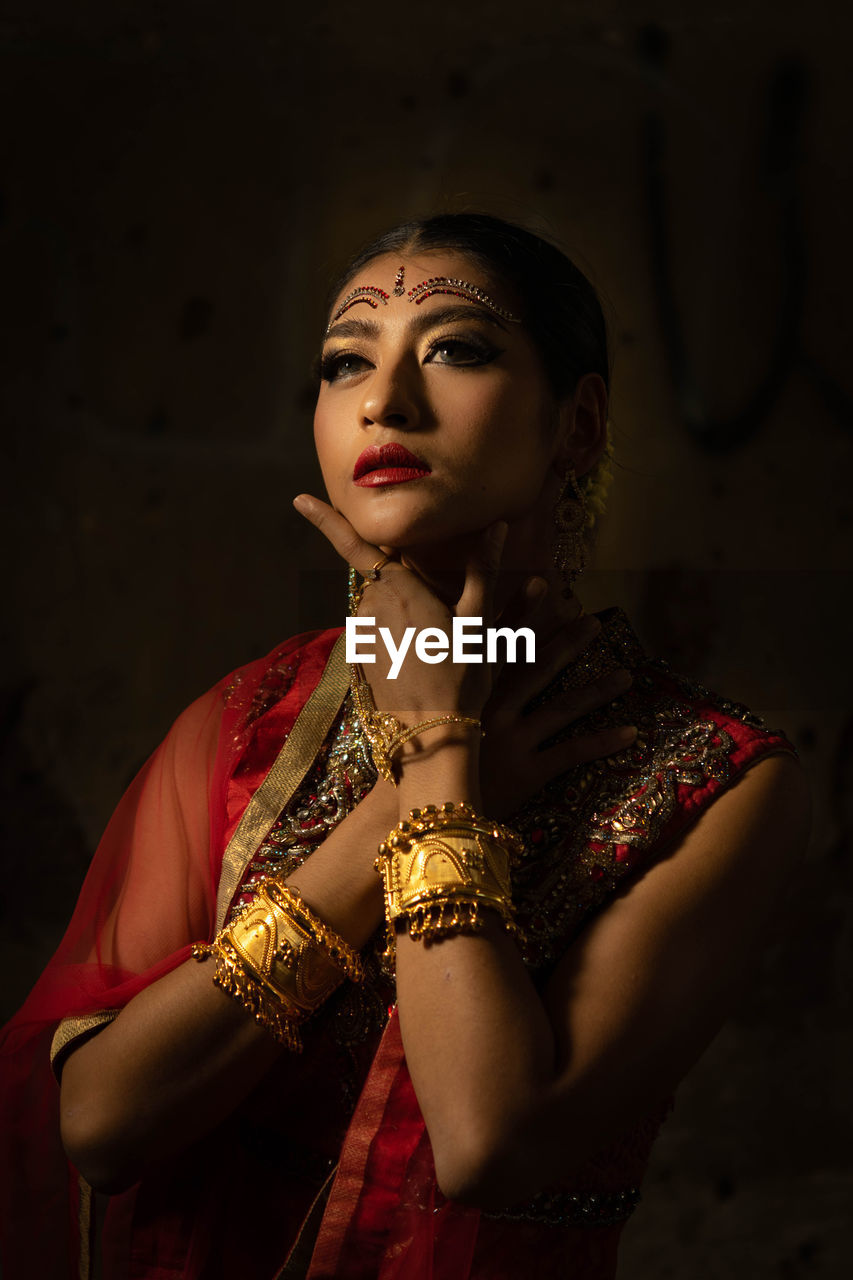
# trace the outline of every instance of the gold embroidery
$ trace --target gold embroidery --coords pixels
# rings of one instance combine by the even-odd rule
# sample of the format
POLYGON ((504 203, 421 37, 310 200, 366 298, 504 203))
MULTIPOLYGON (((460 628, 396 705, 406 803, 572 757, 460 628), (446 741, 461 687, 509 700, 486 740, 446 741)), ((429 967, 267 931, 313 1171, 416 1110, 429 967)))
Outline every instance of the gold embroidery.
MULTIPOLYGON (((534 970, 554 964, 562 955, 585 919, 605 903, 631 872, 646 861, 642 855, 656 844, 678 807, 678 784, 699 788, 714 780, 728 782, 731 772, 730 758, 734 744, 731 735, 697 707, 697 702, 768 733, 762 721, 743 706, 719 697, 699 684, 673 673, 666 662, 646 658, 622 610, 614 609, 602 614, 603 630, 583 657, 592 680, 619 665, 631 668, 635 679, 630 690, 607 706, 584 717, 554 740, 622 723, 636 723, 640 732, 635 742, 618 754, 583 765, 555 780, 509 819, 525 841, 525 854, 512 876, 519 924, 528 936, 524 959, 534 970)), ((571 688, 577 663, 566 684, 571 688)))
POLYGON ((307 1275, 320 1226, 338 1168, 336 1163, 323 1183, 313 1201, 300 1227, 285 1264, 274 1280, 287 1280, 288 1276, 295 1280, 303 1280, 307 1275))
POLYGON ((232 919, 248 900, 255 882, 271 874, 287 879, 376 783, 377 775, 363 731, 353 708, 351 694, 348 690, 336 721, 299 788, 270 828, 244 873, 243 892, 234 901, 231 914, 232 919))
POLYGON ((319 683, 301 710, 291 731, 265 779, 253 796, 225 851, 217 899, 216 930, 223 927, 228 908, 248 865, 261 842, 311 766, 335 719, 349 686, 349 671, 344 659, 345 639, 342 633, 336 642, 319 683))

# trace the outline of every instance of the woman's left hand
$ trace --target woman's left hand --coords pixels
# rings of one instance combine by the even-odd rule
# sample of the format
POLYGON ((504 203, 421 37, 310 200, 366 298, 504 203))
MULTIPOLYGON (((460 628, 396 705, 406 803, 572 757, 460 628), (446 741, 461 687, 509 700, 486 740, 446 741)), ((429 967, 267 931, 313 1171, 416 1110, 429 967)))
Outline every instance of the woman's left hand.
POLYGON ((595 615, 580 616, 576 600, 568 605, 556 600, 552 589, 534 593, 531 579, 509 604, 500 619, 501 626, 530 627, 537 632, 536 665, 506 665, 500 670, 482 717, 485 734, 481 747, 481 784, 486 812, 504 820, 552 780, 579 764, 609 756, 627 747, 636 737, 636 727, 625 725, 574 736, 542 750, 542 744, 587 713, 607 705, 630 687, 631 677, 627 669, 619 668, 582 687, 558 694, 533 710, 528 706, 560 672, 577 659, 602 629, 595 615))

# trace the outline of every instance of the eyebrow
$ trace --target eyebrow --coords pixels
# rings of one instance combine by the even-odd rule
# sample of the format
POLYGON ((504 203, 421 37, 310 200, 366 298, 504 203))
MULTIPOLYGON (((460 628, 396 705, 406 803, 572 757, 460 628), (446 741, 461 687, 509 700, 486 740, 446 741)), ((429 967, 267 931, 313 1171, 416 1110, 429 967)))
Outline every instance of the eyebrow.
MULTIPOLYGON (((498 317, 488 309, 473 303, 467 304, 453 304, 434 310, 413 315, 408 327, 418 335, 432 328, 456 321, 469 319, 473 316, 496 326, 506 333, 506 327, 498 317)), ((350 317, 334 323, 326 333, 325 339, 354 337, 365 338, 375 338, 380 335, 381 327, 376 321, 370 318, 350 317)))

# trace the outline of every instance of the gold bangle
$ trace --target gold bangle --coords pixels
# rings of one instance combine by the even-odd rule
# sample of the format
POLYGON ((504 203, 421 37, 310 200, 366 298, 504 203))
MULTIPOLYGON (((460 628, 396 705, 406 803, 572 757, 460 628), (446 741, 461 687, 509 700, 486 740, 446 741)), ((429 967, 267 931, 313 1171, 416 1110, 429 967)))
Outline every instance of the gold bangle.
POLYGON ((306 906, 299 890, 271 876, 263 883, 267 894, 295 921, 305 930, 310 932, 314 943, 348 979, 357 983, 363 982, 365 975, 363 964, 357 951, 306 906))
POLYGON ((517 832, 507 825, 487 818, 478 813, 468 801, 456 802, 449 801, 439 806, 431 804, 411 810, 407 818, 402 820, 392 830, 384 842, 392 848, 403 847, 414 836, 463 824, 466 830, 475 830, 498 841, 507 848, 511 861, 519 857, 524 852, 524 844, 517 832))
POLYGON ((213 981, 254 1016, 277 1040, 298 1053, 302 1047, 298 1027, 327 999, 346 976, 360 982, 365 974, 355 950, 306 907, 298 891, 272 878, 253 884, 256 895, 229 926, 222 930, 211 945, 195 944, 192 954, 200 960, 211 954, 217 960, 213 981))
POLYGON ((393 965, 395 950, 395 929, 399 922, 405 924, 411 937, 428 942, 458 932, 475 932, 483 926, 482 909, 496 910, 508 931, 521 940, 521 933, 513 919, 509 867, 511 855, 519 853, 523 847, 519 837, 511 829, 478 816, 470 805, 448 802, 439 809, 432 805, 411 811, 409 819, 401 822, 380 846, 375 866, 383 878, 386 909, 386 968, 393 965))
POLYGON ((215 961, 214 983, 235 1000, 278 1042, 294 1052, 301 1052, 303 1047, 298 1027, 304 1017, 286 1006, 278 995, 269 991, 248 972, 241 957, 236 951, 227 936, 220 935, 210 944, 194 943, 192 950, 193 957, 201 961, 212 955, 215 961))
POLYGON ((387 755, 392 758, 404 743, 433 727, 437 727, 447 724, 461 724, 466 726, 479 728, 482 734, 482 727, 479 719, 454 713, 449 713, 420 723, 405 729, 398 720, 399 729, 392 737, 387 746, 387 755))
POLYGON ((351 687, 354 704, 370 746, 374 762, 381 777, 394 785, 398 785, 393 766, 393 757, 406 741, 431 728, 453 723, 479 728, 482 735, 482 726, 479 719, 455 713, 450 713, 424 721, 408 728, 393 714, 380 712, 376 707, 371 687, 358 670, 357 665, 352 667, 351 687))

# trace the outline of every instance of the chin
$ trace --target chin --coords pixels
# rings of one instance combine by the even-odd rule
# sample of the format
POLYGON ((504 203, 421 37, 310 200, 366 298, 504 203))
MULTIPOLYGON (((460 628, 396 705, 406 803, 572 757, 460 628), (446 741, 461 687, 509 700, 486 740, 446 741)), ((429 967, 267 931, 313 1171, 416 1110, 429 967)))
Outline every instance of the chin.
POLYGON ((430 511, 411 512, 383 510, 366 511, 341 511, 361 537, 375 545, 404 549, 441 542, 456 535, 459 531, 451 527, 451 522, 430 511))

